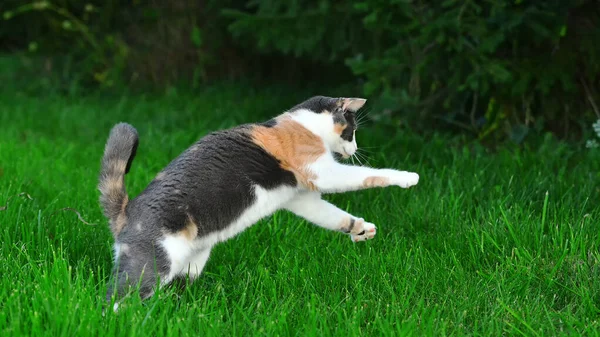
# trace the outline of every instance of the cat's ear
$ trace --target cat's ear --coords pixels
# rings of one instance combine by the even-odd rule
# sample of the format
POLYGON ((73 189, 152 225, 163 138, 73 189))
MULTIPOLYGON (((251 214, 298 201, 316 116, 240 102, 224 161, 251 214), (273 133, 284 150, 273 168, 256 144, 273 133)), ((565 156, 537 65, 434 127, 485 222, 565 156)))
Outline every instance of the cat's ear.
POLYGON ((342 110, 345 111, 349 110, 350 111, 355 112, 359 110, 359 109, 363 107, 367 100, 362 98, 343 98, 342 101, 342 110))

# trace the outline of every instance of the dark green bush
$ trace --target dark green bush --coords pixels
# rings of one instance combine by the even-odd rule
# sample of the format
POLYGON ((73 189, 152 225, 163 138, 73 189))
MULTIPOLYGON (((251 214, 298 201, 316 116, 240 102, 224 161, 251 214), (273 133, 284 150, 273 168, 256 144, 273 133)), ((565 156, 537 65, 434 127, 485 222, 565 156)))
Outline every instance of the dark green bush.
POLYGON ((119 7, 116 0, 79 2, 66 0, 58 1, 33 1, 9 0, 1 3, 3 22, 0 28, 0 42, 4 50, 27 50, 30 56, 43 58, 43 71, 38 74, 48 73, 64 77, 63 81, 72 81, 74 72, 81 74, 82 80, 105 85, 111 85, 125 68, 129 50, 127 46, 113 26, 119 7))
POLYGON ((555 131, 568 132, 595 114, 600 117, 596 103, 600 78, 600 6, 596 0, 554 1, 482 1, 466 0, 420 1, 403 0, 393 1, 285 1, 253 1, 253 6, 244 12, 227 10, 223 13, 235 19, 229 29, 249 45, 254 41, 258 52, 274 50, 290 55, 318 59, 324 62, 345 62, 355 74, 365 78, 364 95, 379 96, 377 111, 390 111, 424 127, 437 123, 450 124, 477 134, 480 139, 491 135, 508 136, 519 143, 532 128, 549 128, 555 131))
POLYGON ((66 76, 68 82, 78 77, 87 85, 111 86, 116 83, 149 83, 162 86, 173 84, 184 79, 194 83, 200 83, 209 76, 215 63, 219 66, 216 72, 231 74, 239 72, 238 60, 232 55, 229 34, 226 27, 229 22, 218 14, 222 7, 236 8, 235 1, 154 0, 148 1, 108 0, 9 0, 0 2, 0 10, 3 20, 0 26, 0 51, 27 50, 30 58, 44 59, 44 68, 52 68, 54 75, 66 76))
POLYGON ((200 83, 210 78, 253 76, 280 79, 284 73, 300 82, 312 77, 314 87, 326 82, 347 81, 340 66, 350 70, 362 81, 363 94, 372 99, 374 114, 394 122, 403 121, 414 127, 429 128, 453 126, 483 139, 501 137, 519 142, 532 130, 547 130, 574 136, 595 117, 600 117, 598 88, 600 80, 600 6, 597 0, 555 0, 543 1, 509 0, 429 0, 365 0, 361 1, 195 0, 152 1, 94 0, 83 2, 73 0, 39 1, 9 0, 0 4, 5 20, 0 29, 0 48, 6 50, 25 49, 53 60, 58 56, 76 73, 97 84, 108 85, 116 81, 151 83, 163 85, 185 80, 189 83, 200 83))

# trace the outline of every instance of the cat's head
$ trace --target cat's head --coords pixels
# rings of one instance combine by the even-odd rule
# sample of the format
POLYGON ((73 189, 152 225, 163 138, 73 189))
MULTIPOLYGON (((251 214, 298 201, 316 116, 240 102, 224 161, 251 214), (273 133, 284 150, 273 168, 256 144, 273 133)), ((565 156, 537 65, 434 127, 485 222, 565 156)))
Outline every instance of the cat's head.
POLYGON ((346 159, 351 156, 357 151, 357 144, 355 135, 357 127, 356 118, 356 113, 366 103, 366 99, 360 98, 336 98, 321 96, 315 96, 297 105, 290 110, 303 125, 321 137, 331 151, 339 154, 346 159))

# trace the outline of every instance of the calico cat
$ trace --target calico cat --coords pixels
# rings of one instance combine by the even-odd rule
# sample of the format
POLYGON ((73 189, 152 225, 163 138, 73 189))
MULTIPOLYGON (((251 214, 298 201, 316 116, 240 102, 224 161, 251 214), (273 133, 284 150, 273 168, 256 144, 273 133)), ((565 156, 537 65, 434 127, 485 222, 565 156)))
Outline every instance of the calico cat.
POLYGON ((138 134, 130 124, 119 123, 111 130, 105 149, 99 181, 100 201, 114 237, 115 281, 107 293, 107 300, 122 298, 130 285, 139 285, 141 298, 149 297, 156 287, 170 283, 174 278, 186 275, 191 281, 199 276, 207 261, 213 246, 234 236, 279 209, 285 209, 321 227, 347 234, 355 242, 371 239, 376 235, 376 226, 340 209, 321 198, 321 194, 351 191, 376 187, 397 186, 408 188, 418 183, 420 175, 410 172, 345 165, 337 162, 334 157, 336 153, 347 159, 357 151, 355 114, 367 101, 359 98, 334 98, 317 96, 297 105, 280 115, 264 123, 248 124, 208 134, 191 146, 164 168, 141 194, 130 201, 125 191, 124 176, 128 173, 138 145, 138 134))

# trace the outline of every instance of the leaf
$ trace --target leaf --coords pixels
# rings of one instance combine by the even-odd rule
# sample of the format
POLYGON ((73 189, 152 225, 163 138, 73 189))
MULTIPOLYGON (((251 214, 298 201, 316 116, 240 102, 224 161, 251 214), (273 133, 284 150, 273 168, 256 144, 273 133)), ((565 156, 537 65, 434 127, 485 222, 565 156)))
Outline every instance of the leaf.
POLYGON ((202 38, 201 31, 198 26, 194 26, 191 33, 191 40, 195 47, 197 48, 201 47, 202 43, 202 38))
POLYGON ((354 9, 361 12, 365 12, 369 10, 369 4, 366 2, 357 2, 359 3, 354 3, 354 9))
POLYGON ((566 36, 567 30, 567 26, 565 25, 564 24, 561 28, 559 33, 560 37, 562 37, 566 36))
POLYGON ((378 21, 378 13, 377 11, 373 11, 363 19, 364 24, 367 25, 372 24, 376 24, 378 21))
POLYGON ((64 20, 62 23, 62 28, 66 30, 71 30, 73 27, 71 21, 67 20, 64 20))
POLYGON ((487 68, 489 74, 492 75, 493 79, 497 82, 503 83, 508 81, 511 80, 512 76, 511 72, 508 70, 501 64, 497 62, 492 62, 494 63, 489 64, 487 68))
POLYGON ((32 8, 35 10, 44 10, 49 7, 50 7, 50 5, 48 1, 38 1, 40 2, 35 2, 32 4, 32 8))

